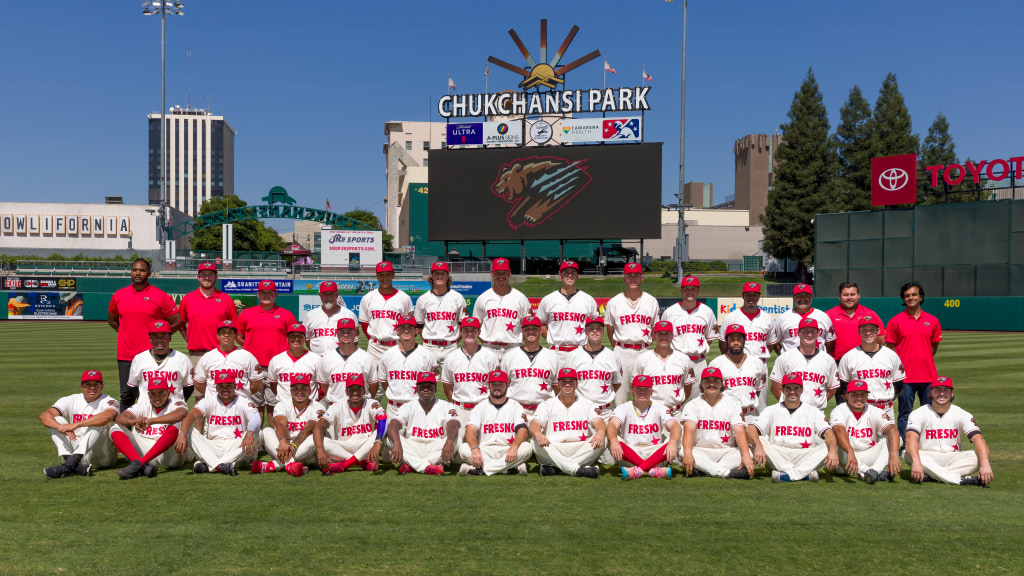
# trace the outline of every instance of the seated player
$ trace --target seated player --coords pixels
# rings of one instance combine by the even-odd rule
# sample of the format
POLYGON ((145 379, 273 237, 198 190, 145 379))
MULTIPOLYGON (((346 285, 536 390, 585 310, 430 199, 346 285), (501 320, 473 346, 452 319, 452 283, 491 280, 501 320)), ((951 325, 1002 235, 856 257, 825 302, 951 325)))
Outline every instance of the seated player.
MULTIPOLYGON (((526 442, 529 438, 526 413, 520 404, 507 396, 508 376, 500 370, 493 370, 488 376, 488 397, 474 407, 469 416, 465 434, 465 442, 460 444, 459 454, 463 462, 459 475, 527 474, 526 462, 533 454, 532 445, 526 442)), ((452 353, 445 365, 445 370, 456 355, 452 353)))
POLYGON ((317 424, 313 435, 319 466, 324 475, 344 472, 355 463, 366 471, 378 472, 382 441, 385 436, 387 425, 386 414, 380 403, 367 393, 363 374, 351 375, 345 388, 347 400, 333 403, 317 424))
POLYGON ((702 394, 685 405, 680 418, 684 427, 681 463, 687 476, 693 475, 695 469, 704 474, 720 478, 751 479, 754 469, 740 404, 730 397, 725 396, 723 374, 717 367, 709 366, 702 371, 700 386, 702 394))
POLYGON ((62 397, 40 415, 39 419, 43 426, 49 429, 51 438, 64 462, 60 465, 44 469, 45 476, 49 479, 57 479, 73 473, 88 476, 94 464, 102 468, 113 465, 117 457, 117 452, 107 433, 107 428, 119 412, 118 401, 102 393, 103 387, 102 372, 89 369, 82 374, 80 386, 81 393, 62 397))
POLYGON ((271 462, 261 462, 258 458, 252 463, 251 473, 271 473, 283 467, 290 476, 301 477, 308 471, 308 466, 318 462, 313 437, 315 426, 327 411, 321 403, 310 400, 312 375, 305 373, 297 373, 290 376, 288 400, 279 399, 274 411, 272 427, 267 427, 263 433, 264 450, 271 457, 271 462))
POLYGON ((690 394, 695 378, 693 371, 693 363, 689 356, 673 348, 674 328, 673 323, 666 321, 659 321, 654 324, 652 335, 655 346, 651 349, 640 353, 636 358, 632 372, 633 375, 649 375, 653 381, 653 399, 663 403, 672 411, 673 416, 677 415, 690 394))
POLYGON ((846 401, 833 409, 830 415, 830 421, 839 449, 840 467, 835 470, 837 474, 857 475, 871 485, 880 480, 891 481, 898 475, 902 467, 899 457, 900 439, 897 427, 891 415, 869 402, 869 384, 863 380, 853 380, 846 386, 846 401))
POLYGON ((792 482, 806 479, 815 483, 818 479, 817 470, 824 464, 832 471, 838 466, 837 446, 835 437, 821 410, 801 401, 804 385, 801 375, 797 372, 784 375, 781 390, 783 400, 765 409, 746 429, 749 442, 754 448, 753 460, 757 466, 772 466, 772 482, 792 482))
POLYGON ((183 455, 190 446, 196 457, 192 472, 199 474, 213 471, 232 476, 237 475, 237 465, 248 463, 255 458, 259 449, 261 437, 260 427, 261 423, 258 409, 254 403, 237 395, 234 374, 222 372, 215 377, 215 395, 207 395, 192 408, 182 422, 182 430, 189 430, 188 434, 179 434, 175 444, 176 453, 183 455), (193 427, 196 420, 206 419, 202 432, 193 427))
MULTIPOLYGON (((138 400, 149 379, 162 376, 172 388, 171 401, 187 401, 193 392, 192 371, 192 364, 188 355, 172 349, 170 345, 172 337, 170 323, 165 320, 158 320, 150 323, 149 334, 151 348, 136 355, 131 362, 127 384, 132 397, 132 405, 138 400)), ((122 410, 126 410, 131 406, 124 406, 122 410)))
POLYGON ((581 477, 598 478, 600 472, 595 463, 605 449, 606 426, 603 419, 591 403, 577 394, 577 375, 574 369, 564 368, 558 371, 557 385, 558 395, 541 403, 530 421, 529 429, 533 439, 533 448, 540 466, 539 472, 541 476, 564 474, 581 477))
POLYGON ((633 378, 632 387, 633 401, 617 406, 607 425, 610 454, 620 464, 623 480, 640 478, 645 473, 652 477, 670 479, 672 475, 670 464, 676 457, 682 430, 678 423, 664 404, 651 398, 653 393, 653 379, 646 375, 638 375, 633 378), (669 433, 667 443, 664 438, 666 429, 669 433))
POLYGON ((141 473, 150 478, 155 477, 159 466, 166 468, 179 468, 183 463, 184 457, 171 449, 180 432, 179 425, 189 410, 184 400, 171 400, 173 388, 165 377, 149 378, 147 397, 118 415, 110 432, 111 439, 116 447, 129 460, 129 465, 116 471, 121 480, 135 478, 141 473))
MULTIPOLYGON (((206 396, 207 383, 212 383, 218 374, 228 372, 234 374, 236 381, 236 393, 248 400, 252 400, 254 395, 262 391, 265 374, 255 356, 246 349, 236 346, 237 326, 233 320, 224 320, 217 327, 218 348, 209 351, 200 358, 194 370, 193 382, 199 398, 206 396)), ((209 395, 214 395, 213 389, 209 395)))
POLYGON ((921 407, 910 414, 906 434, 906 457, 911 467, 911 477, 914 482, 922 482, 929 478, 948 484, 988 486, 994 477, 989 460, 989 449, 972 415, 958 406, 953 405, 953 380, 941 375, 928 393, 932 403, 921 407), (961 434, 971 440, 977 450, 961 450, 961 434), (978 475, 970 475, 977 471, 978 475))
POLYGON ((387 435, 391 445, 390 451, 392 463, 400 465, 398 470, 399 474, 414 472, 440 476, 444 474, 445 468, 452 460, 459 431, 458 413, 453 405, 445 401, 436 399, 436 377, 433 372, 420 372, 416 379, 415 389, 418 400, 407 402, 399 408, 395 417, 388 424, 387 435))

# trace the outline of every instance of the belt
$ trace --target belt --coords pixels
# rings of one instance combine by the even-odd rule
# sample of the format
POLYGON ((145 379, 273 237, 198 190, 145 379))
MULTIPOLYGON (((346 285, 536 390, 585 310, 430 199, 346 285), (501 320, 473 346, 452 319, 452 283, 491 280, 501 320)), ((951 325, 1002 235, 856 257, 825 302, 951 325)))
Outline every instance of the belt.
POLYGON ((876 401, 868 400, 867 402, 872 405, 878 407, 888 408, 893 407, 894 404, 893 401, 876 401))
POLYGON ((390 400, 388 400, 388 404, 393 406, 400 407, 406 403, 408 402, 398 402, 390 400))
POLYGON ((468 410, 472 410, 477 404, 478 403, 464 403, 457 401, 453 401, 453 404, 460 407, 464 408, 468 410))
POLYGON ((747 414, 756 410, 756 407, 752 406, 744 408, 741 411, 741 415, 743 415, 747 414))
POLYGON ((489 346, 493 346, 505 348, 507 347, 518 346, 518 344, 514 343, 489 342, 488 341, 481 340, 482 343, 489 346))
POLYGON ((578 346, 559 346, 555 345, 557 346, 551 346, 552 351, 553 350, 562 351, 569 352, 567 351, 572 351, 578 348, 578 346))
POLYGON ((697 355, 691 356, 689 357, 691 361, 696 363, 697 362, 703 361, 706 357, 706 355, 702 354, 701 355, 697 355))
POLYGON ((424 344, 428 344, 442 347, 446 347, 454 344, 454 341, 436 340, 423 340, 424 344))
POLYGON ((521 405, 524 409, 528 410, 535 411, 539 405, 540 404, 533 404, 531 405, 521 405))
POLYGON ((380 345, 388 347, 393 346, 397 344, 397 340, 383 341, 379 340, 375 338, 371 338, 371 341, 380 345))
POLYGON ((607 408, 609 408, 614 404, 611 402, 608 403, 604 405, 598 406, 594 409, 599 410, 603 410, 607 408))
POLYGON ((649 348, 649 344, 629 344, 621 342, 616 342, 615 345, 619 347, 623 347, 629 349, 639 350, 649 348))

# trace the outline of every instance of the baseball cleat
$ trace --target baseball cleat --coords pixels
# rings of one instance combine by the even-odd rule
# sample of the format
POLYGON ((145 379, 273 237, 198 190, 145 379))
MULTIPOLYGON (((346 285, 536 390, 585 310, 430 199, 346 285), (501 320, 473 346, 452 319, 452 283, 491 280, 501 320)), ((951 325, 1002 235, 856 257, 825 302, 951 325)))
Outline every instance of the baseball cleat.
POLYGON ((818 482, 819 478, 818 473, 817 471, 811 471, 809 475, 807 476, 806 480, 810 482, 818 482))
POLYGON ((460 467, 458 474, 460 476, 468 476, 471 468, 469 464, 465 463, 463 463, 460 467))
POLYGON ((251 466, 250 471, 251 474, 259 474, 263 472, 263 463, 259 460, 254 460, 251 466))
POLYGON ((200 461, 195 461, 193 468, 193 473, 198 474, 209 473, 210 471, 208 466, 204 463, 200 461))
POLYGON ((960 485, 965 486, 983 486, 978 476, 962 476, 961 478, 960 485))
POLYGON ((538 470, 539 476, 551 476, 558 475, 562 474, 562 471, 556 467, 551 465, 540 464, 538 470))
POLYGON ((878 474, 877 480, 880 481, 893 482, 894 480, 893 476, 889 472, 888 470, 884 470, 878 474))
POLYGON ((75 470, 76 473, 81 476, 88 477, 90 474, 92 466, 91 464, 86 464, 82 463, 84 464, 79 464, 75 470))
POLYGON ((291 476, 296 477, 300 477, 304 475, 308 472, 308 467, 298 462, 293 462, 286 465, 285 468, 286 472, 291 476))
POLYGON ((869 469, 863 473, 862 478, 867 484, 872 485, 879 479, 879 473, 873 470, 869 469))
POLYGON ((428 465, 424 470, 424 474, 440 476, 444 474, 444 468, 439 465, 428 465))
POLYGON ((69 474, 67 467, 63 464, 57 466, 43 469, 43 472, 47 479, 59 479, 69 474))
POLYGON ((526 476, 528 473, 528 469, 526 463, 521 463, 517 468, 516 470, 519 475, 526 476))
POLYGON ((140 460, 133 460, 129 465, 117 470, 117 474, 122 480, 135 478, 142 471, 143 465, 140 460))
POLYGON ((727 478, 734 479, 742 479, 749 480, 751 477, 746 468, 742 467, 731 470, 727 478))
POLYGON ((575 471, 575 476, 579 477, 594 478, 598 478, 600 473, 598 466, 581 466, 575 471))
POLYGON ((151 462, 145 465, 142 471, 143 475, 148 478, 153 478, 157 476, 157 466, 151 462))
POLYGON ((234 463, 221 463, 216 467, 216 471, 222 474, 230 476, 236 476, 237 472, 236 467, 234 463))
POLYGON ((371 472, 378 472, 380 468, 379 463, 372 461, 368 461, 364 467, 365 470, 371 472))
POLYGON ((782 473, 778 471, 772 471, 772 482, 793 482, 788 474, 789 473, 782 473))
POLYGON ((654 467, 647 472, 650 477, 662 479, 671 479, 672 475, 672 469, 668 467, 654 467))
POLYGON ((413 468, 407 464, 403 463, 398 469, 398 474, 402 475, 414 472, 413 468))
POLYGON ((340 462, 333 462, 326 468, 322 469, 322 475, 328 475, 341 473, 346 471, 344 464, 340 462))
POLYGON ((631 467, 622 467, 621 470, 623 480, 630 480, 637 479, 643 476, 644 472, 639 466, 633 466, 631 467))

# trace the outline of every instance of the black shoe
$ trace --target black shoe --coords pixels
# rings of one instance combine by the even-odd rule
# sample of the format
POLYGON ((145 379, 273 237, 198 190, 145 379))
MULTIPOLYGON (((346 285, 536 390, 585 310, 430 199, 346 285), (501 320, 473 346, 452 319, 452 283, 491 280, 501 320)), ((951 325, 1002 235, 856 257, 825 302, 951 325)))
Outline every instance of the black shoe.
POLYGON ((230 476, 236 476, 237 474, 236 467, 234 463, 222 463, 217 466, 216 469, 219 473, 230 476))
POLYGON ((980 486, 982 485, 978 476, 961 476, 960 486, 980 486))
POLYGON ((597 466, 580 466, 576 471, 574 475, 578 477, 595 478, 595 479, 599 477, 600 471, 597 466))
POLYGON ((865 471, 863 477, 864 480, 867 484, 872 485, 879 480, 879 473, 873 470, 869 470, 865 471))
POLYGON ((88 477, 90 474, 92 466, 91 464, 86 464, 82 463, 84 464, 79 464, 75 470, 76 473, 81 476, 88 477))
POLYGON ((751 477, 746 468, 741 467, 731 470, 727 478, 734 479, 740 479, 749 480, 751 477))
POLYGON ((143 475, 148 478, 152 478, 157 476, 157 466, 151 462, 145 465, 142 471, 143 475))
POLYGON ((563 474, 560 469, 552 465, 540 464, 538 472, 540 476, 550 476, 559 475, 563 474))
POLYGON ((137 477, 144 467, 140 460, 133 460, 129 465, 118 470, 117 471, 118 476, 123 480, 137 477))
POLYGON ((58 479, 68 475, 71 472, 64 463, 57 466, 43 469, 44 474, 47 479, 58 479))
POLYGON ((198 474, 209 473, 210 471, 208 466, 204 462, 196 461, 193 467, 193 473, 198 474))
POLYGON ((894 480, 893 476, 889 472, 888 470, 884 470, 878 473, 878 477, 877 480, 881 482, 893 482, 894 480))

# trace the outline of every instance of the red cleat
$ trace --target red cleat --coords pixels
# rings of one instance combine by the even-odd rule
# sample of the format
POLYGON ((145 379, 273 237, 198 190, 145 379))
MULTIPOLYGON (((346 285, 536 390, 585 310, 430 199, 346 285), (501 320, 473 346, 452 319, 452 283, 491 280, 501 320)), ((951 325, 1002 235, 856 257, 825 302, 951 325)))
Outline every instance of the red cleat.
POLYGON ((425 468, 424 473, 428 475, 435 475, 440 476, 444 474, 444 468, 439 465, 430 465, 425 468))
POLYGON ((345 471, 346 469, 342 463, 338 462, 332 462, 327 468, 322 470, 323 475, 337 474, 345 471))
POLYGON ((296 462, 285 465, 285 469, 288 474, 294 477, 300 477, 306 474, 308 468, 303 464, 296 462))
POLYGON ((406 474, 414 472, 413 468, 407 464, 403 463, 398 469, 398 474, 406 474))

